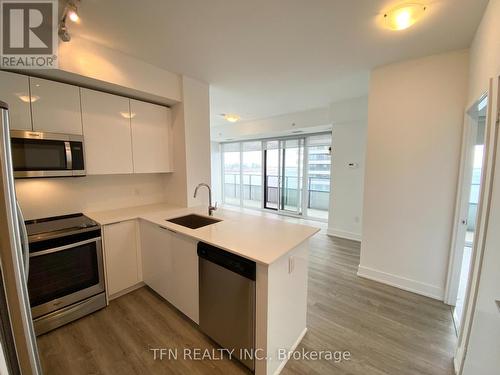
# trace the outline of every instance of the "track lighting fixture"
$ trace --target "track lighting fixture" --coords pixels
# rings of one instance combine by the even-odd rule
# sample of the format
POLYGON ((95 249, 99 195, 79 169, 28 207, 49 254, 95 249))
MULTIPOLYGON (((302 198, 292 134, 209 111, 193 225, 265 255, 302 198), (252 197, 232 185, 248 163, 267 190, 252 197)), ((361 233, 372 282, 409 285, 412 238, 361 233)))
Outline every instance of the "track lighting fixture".
POLYGON ((78 14, 78 8, 80 4, 80 0, 67 0, 59 23, 58 35, 63 42, 68 42, 71 40, 71 36, 68 30, 67 21, 68 19, 75 23, 79 22, 80 18, 78 14))

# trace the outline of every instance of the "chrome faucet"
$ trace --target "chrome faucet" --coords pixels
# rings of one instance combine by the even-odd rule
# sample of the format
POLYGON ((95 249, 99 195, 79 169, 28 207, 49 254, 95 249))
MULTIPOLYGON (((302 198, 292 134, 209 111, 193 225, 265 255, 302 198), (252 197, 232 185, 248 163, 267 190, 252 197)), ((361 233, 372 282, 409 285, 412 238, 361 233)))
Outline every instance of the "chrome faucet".
POLYGON ((205 187, 208 189, 209 197, 209 205, 208 210, 209 216, 213 216, 213 210, 214 212, 217 208, 217 203, 214 204, 216 205, 212 205, 212 194, 211 189, 209 185, 205 183, 199 183, 195 189, 194 194, 194 198, 196 198, 197 194, 199 188, 204 186, 205 187))

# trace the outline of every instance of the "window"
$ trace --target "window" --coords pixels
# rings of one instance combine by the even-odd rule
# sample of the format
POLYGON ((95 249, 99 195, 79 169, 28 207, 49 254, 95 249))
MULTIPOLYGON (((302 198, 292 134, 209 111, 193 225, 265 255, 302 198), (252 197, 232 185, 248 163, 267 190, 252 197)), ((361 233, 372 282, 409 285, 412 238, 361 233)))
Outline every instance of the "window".
POLYGON ((225 204, 241 206, 251 208, 262 208, 286 212, 290 214, 326 220, 328 216, 330 191, 331 145, 331 133, 326 133, 295 138, 273 139, 227 143, 222 145, 223 181, 223 200, 225 204))
POLYGON ((307 216, 313 218, 328 219, 329 204, 330 196, 330 184, 331 178, 330 174, 331 168, 331 142, 332 144, 331 134, 322 134, 308 137, 306 142, 307 148, 307 216))
POLYGON ((240 143, 231 143, 229 144, 223 144, 222 147, 223 175, 223 199, 224 203, 236 205, 240 205, 240 143))
POLYGON ((242 200, 243 206, 248 207, 261 208, 262 194, 262 142, 257 141, 255 142, 248 142, 242 143, 242 181, 243 187, 242 200))

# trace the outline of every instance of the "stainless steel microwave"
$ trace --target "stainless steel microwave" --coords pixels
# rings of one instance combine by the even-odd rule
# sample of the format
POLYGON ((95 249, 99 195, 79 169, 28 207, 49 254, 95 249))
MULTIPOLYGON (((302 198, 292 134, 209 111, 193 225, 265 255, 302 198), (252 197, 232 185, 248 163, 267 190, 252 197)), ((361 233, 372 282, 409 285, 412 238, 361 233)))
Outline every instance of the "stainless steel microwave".
POLYGON ((84 176, 86 173, 84 163, 84 146, 83 137, 77 135, 15 130, 10 130, 14 177, 19 178, 52 177, 63 177, 84 176))

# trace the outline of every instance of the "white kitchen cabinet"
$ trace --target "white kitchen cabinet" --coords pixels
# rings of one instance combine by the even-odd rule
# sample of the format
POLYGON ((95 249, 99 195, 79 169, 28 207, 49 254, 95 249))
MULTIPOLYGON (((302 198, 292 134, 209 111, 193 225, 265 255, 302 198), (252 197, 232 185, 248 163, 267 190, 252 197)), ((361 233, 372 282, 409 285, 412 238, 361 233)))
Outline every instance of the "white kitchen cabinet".
POLYGON ((132 150, 129 104, 130 99, 110 94, 81 88, 81 96, 83 131, 85 140, 86 170, 88 175, 113 174, 128 174, 133 173, 132 150))
POLYGON ((141 238, 142 270, 144 282, 178 309, 195 322, 199 324, 198 279, 198 267, 197 242, 188 237, 147 222, 141 222, 141 238))
POLYGON ((111 296, 135 285, 140 282, 140 271, 139 249, 137 245, 137 224, 135 220, 121 222, 110 224, 104 226, 104 247, 106 270, 108 295, 111 296))
POLYGON ((2 71, 0 71, 0 100, 8 104, 9 105, 10 129, 23 130, 32 130, 30 101, 29 84, 29 77, 23 75, 2 71))
POLYGON ((164 298, 170 301, 172 297, 173 290, 170 278, 173 271, 172 266, 171 243, 172 233, 165 229, 153 224, 143 221, 140 225, 141 241, 142 271, 144 283, 155 291, 164 298))
POLYGON ((136 100, 130 99, 131 126, 133 155, 134 173, 164 173, 173 171, 173 150, 171 124, 170 109, 166 107, 136 100))
POLYGON ((198 266, 197 241, 189 237, 176 233, 172 233, 171 245, 172 261, 172 284, 174 288, 170 302, 192 320, 199 325, 199 299, 198 276, 198 266))
POLYGON ((30 77, 30 84, 32 103, 32 107, 33 131, 82 135, 82 124, 79 87, 63 83, 38 78, 30 77))

